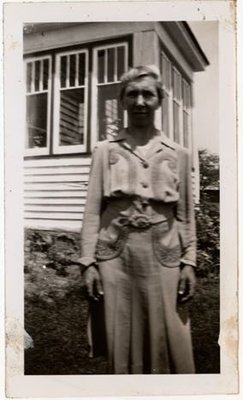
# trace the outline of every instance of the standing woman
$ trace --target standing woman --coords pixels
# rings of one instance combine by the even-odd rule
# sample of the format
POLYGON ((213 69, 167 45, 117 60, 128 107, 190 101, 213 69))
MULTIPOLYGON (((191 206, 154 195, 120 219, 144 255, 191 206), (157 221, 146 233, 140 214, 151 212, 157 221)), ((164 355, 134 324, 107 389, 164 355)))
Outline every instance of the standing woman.
POLYGON ((191 170, 189 152, 163 135, 154 125, 155 110, 161 105, 162 95, 160 77, 155 66, 143 66, 131 69, 121 77, 121 102, 128 115, 128 127, 122 130, 117 136, 97 144, 93 154, 87 199, 81 236, 81 261, 85 284, 90 298, 97 299, 104 294, 105 322, 109 372, 119 374, 142 374, 195 373, 189 321, 185 302, 194 294, 195 280, 194 268, 196 251, 195 228, 191 187, 191 170))

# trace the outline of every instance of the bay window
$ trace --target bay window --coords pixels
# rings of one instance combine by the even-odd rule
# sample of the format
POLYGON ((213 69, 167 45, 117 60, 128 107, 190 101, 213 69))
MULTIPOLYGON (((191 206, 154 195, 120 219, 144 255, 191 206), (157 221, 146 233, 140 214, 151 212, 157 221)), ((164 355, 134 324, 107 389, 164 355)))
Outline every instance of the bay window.
POLYGON ((26 111, 26 133, 25 156, 36 156, 62 154, 74 154, 90 151, 94 143, 118 132, 124 124, 124 113, 118 100, 120 88, 120 76, 128 69, 128 42, 119 42, 102 46, 89 46, 70 51, 54 51, 49 55, 25 58, 26 111), (88 130, 91 130, 91 141, 88 140, 88 130))

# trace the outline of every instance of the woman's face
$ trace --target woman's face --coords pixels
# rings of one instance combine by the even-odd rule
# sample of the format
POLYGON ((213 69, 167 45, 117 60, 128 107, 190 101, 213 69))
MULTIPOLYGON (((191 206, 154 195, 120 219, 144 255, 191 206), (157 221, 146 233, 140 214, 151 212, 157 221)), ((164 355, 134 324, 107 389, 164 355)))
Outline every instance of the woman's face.
POLYGON ((154 115, 155 111, 160 105, 156 84, 155 80, 151 77, 144 77, 137 80, 131 82, 125 87, 124 95, 122 100, 123 106, 127 111, 130 125, 140 127, 146 127, 153 124, 154 120, 154 115))

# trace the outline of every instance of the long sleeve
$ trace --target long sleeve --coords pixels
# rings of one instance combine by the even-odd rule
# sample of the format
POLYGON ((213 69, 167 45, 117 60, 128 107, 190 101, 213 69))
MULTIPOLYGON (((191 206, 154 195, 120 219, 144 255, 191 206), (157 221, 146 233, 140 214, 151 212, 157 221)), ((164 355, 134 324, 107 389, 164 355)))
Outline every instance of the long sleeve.
POLYGON ((182 248, 181 263, 191 265, 195 267, 196 265, 196 233, 194 212, 193 195, 192 191, 191 172, 191 159, 188 151, 184 149, 180 153, 180 178, 179 189, 180 197, 179 201, 177 205, 176 213, 176 217, 178 221, 179 227, 179 232, 182 248))
POLYGON ((95 148, 92 157, 91 168, 90 172, 88 188, 87 197, 84 215, 83 223, 81 231, 81 257, 79 260, 82 265, 86 267, 92 264, 95 260, 95 253, 96 243, 98 238, 98 234, 100 222, 100 215, 102 206, 103 192, 103 165, 102 161, 103 157, 102 147, 98 144, 95 148))

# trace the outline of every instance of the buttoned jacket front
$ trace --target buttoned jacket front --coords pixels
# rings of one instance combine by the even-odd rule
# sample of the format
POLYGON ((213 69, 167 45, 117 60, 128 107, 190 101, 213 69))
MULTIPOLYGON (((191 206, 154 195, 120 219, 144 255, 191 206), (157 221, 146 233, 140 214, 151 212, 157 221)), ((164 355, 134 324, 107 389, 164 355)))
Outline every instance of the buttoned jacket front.
POLYGON ((196 253, 195 226, 191 185, 191 167, 189 151, 173 142, 163 135, 159 134, 144 158, 132 145, 128 132, 124 129, 114 138, 100 142, 96 146, 93 153, 87 198, 81 235, 81 263, 87 266, 96 260, 100 260, 117 256, 121 251, 126 239, 125 228, 118 224, 118 217, 125 212, 129 199, 140 198, 153 203, 153 214, 159 216, 159 223, 153 225, 155 254, 161 263, 166 266, 177 266, 181 263, 195 265, 196 253), (119 213, 106 204, 115 204, 117 200, 119 204, 124 204, 124 210, 119 209, 119 213))

